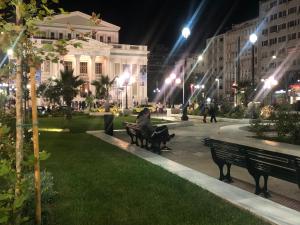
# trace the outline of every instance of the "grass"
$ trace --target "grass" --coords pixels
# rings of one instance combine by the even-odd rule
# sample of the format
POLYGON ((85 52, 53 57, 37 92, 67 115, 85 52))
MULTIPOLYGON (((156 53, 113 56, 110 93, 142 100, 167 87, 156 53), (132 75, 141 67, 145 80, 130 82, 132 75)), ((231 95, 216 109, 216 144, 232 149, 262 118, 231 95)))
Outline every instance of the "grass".
MULTIPOLYGON (((73 116, 72 120, 67 120, 63 117, 47 117, 39 118, 39 127, 42 128, 59 128, 64 129, 68 128, 71 132, 76 133, 80 133, 84 132, 88 130, 103 130, 104 128, 104 124, 103 117, 95 117, 87 115, 81 115, 79 116, 73 116)), ((137 117, 130 116, 126 117, 122 116, 120 117, 115 117, 114 122, 114 129, 120 129, 124 128, 123 126, 123 122, 135 122, 136 118, 137 117)), ((152 119, 153 123, 159 123, 164 122, 166 121, 156 119, 152 119)))
POLYGON ((67 224, 78 225, 138 225, 145 224, 166 225, 227 224, 241 224, 245 225, 252 224, 267 224, 245 211, 241 210, 188 182, 162 169, 89 135, 82 133, 49 133, 41 132, 41 149, 45 149, 51 153, 51 157, 41 165, 55 176, 55 187, 59 194, 53 205, 49 206, 51 216, 47 224, 56 225, 63 225, 67 224))

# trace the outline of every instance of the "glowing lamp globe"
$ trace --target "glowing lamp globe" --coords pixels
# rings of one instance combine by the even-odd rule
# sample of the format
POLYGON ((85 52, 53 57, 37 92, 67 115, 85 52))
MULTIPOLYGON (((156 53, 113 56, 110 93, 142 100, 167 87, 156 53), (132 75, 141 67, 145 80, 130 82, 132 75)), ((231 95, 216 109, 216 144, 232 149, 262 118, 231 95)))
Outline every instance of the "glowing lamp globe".
POLYGON ((180 84, 181 83, 181 79, 179 78, 177 78, 175 82, 176 84, 180 84))
POLYGON ((249 39, 252 44, 255 44, 257 42, 258 38, 256 34, 254 33, 252 34, 251 34, 249 39))
POLYGON ((186 27, 184 27, 182 31, 182 36, 186 39, 190 36, 191 32, 190 28, 186 27))

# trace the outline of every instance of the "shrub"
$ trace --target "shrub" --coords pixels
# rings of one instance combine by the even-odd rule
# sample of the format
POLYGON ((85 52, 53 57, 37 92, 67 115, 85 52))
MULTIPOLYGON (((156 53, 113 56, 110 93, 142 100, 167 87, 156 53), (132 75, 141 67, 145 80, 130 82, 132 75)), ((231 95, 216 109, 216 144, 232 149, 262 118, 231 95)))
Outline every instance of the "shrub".
POLYGON ((295 124, 293 123, 295 122, 293 117, 290 113, 282 111, 279 111, 277 115, 277 119, 275 122, 275 127, 279 137, 284 137, 288 135, 294 127, 295 124))
MULTIPOLYGON (((54 189, 54 178, 51 173, 45 170, 41 172, 41 201, 43 206, 42 211, 42 216, 43 224, 48 224, 46 223, 49 213, 47 209, 47 205, 52 204, 54 200, 57 195, 57 193, 54 189)), ((31 173, 25 176, 26 179, 29 184, 28 187, 29 194, 27 203, 26 204, 25 208, 26 216, 27 214, 30 218, 34 218, 35 212, 35 206, 34 208, 35 203, 35 199, 34 192, 35 194, 34 185, 34 175, 31 173)))
POLYGON ((257 119, 251 120, 250 123, 250 129, 253 133, 254 131, 258 137, 262 137, 264 132, 269 131, 270 129, 270 124, 263 124, 261 119, 259 118, 257 119))

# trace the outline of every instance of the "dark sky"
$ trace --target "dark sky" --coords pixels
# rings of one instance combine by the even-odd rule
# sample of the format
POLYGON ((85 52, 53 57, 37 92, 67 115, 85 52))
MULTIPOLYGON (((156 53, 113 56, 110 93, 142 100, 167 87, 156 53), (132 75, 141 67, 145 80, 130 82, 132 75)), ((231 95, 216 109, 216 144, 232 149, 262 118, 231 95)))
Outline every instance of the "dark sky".
POLYGON ((124 44, 145 44, 151 47, 157 44, 163 44, 172 48, 180 34, 182 28, 189 20, 193 15, 197 8, 202 4, 201 8, 195 18, 192 30, 192 34, 189 44, 195 49, 202 47, 206 39, 214 35, 218 30, 222 31, 231 26, 231 24, 238 23, 253 18, 258 15, 258 4, 259 0, 84 0, 60 0, 60 4, 66 11, 74 11, 78 10, 90 14, 94 12, 100 13, 103 20, 117 25, 121 27, 120 36, 120 42, 124 44))

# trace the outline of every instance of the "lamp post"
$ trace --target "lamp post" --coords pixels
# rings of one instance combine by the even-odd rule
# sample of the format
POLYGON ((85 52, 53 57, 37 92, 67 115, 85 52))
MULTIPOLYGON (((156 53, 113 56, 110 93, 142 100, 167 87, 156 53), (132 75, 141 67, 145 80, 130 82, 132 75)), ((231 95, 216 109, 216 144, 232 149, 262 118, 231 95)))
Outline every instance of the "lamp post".
MULTIPOLYGON (((181 79, 176 77, 176 74, 174 73, 173 72, 170 76, 165 79, 165 85, 169 86, 169 85, 173 84, 172 85, 176 86, 180 84, 181 83, 181 79)), ((174 109, 174 102, 172 99, 172 103, 174 109)), ((172 105, 170 104, 169 104, 170 106, 172 105)))
POLYGON ((219 102, 219 92, 220 86, 220 82, 219 78, 216 78, 215 80, 217 83, 217 102, 219 102))
MULTIPOLYGON (((184 69, 182 82, 183 88, 183 101, 182 105, 183 109, 183 113, 181 119, 183 121, 187 121, 189 119, 187 113, 187 103, 185 97, 186 99, 185 92, 185 79, 186 67, 185 69, 186 63, 186 57, 184 60, 184 69)), ((191 33, 191 31, 189 27, 184 27, 182 30, 182 36, 185 40, 186 41, 189 37, 191 33)))
POLYGON ((255 68, 254 69, 255 65, 254 59, 255 51, 255 43, 257 42, 258 38, 256 34, 254 33, 250 35, 249 40, 252 46, 252 57, 251 61, 252 67, 252 82, 251 86, 252 84, 253 94, 255 90, 255 70, 254 72, 255 68))
MULTIPOLYGON (((261 79, 261 80, 264 84, 263 89, 265 90, 269 90, 271 91, 274 87, 278 85, 278 81, 272 76, 267 79, 261 79)), ((273 93, 271 93, 271 98, 270 100, 272 105, 272 97, 273 93)))

